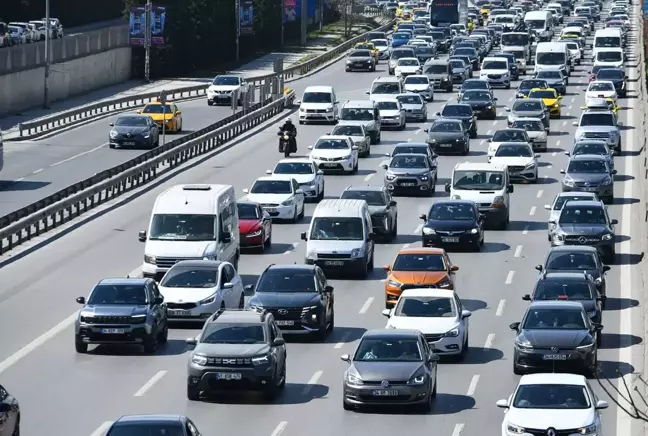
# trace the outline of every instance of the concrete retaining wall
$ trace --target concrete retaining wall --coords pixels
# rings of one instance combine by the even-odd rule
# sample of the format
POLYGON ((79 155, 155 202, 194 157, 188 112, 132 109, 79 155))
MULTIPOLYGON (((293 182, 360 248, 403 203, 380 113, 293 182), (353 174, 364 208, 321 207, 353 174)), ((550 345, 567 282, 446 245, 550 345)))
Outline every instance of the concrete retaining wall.
MULTIPOLYGON (((50 101, 60 100, 108 86, 124 82, 131 78, 131 47, 122 47, 52 65, 50 71, 49 87, 50 101)), ((37 107, 43 105, 44 87, 44 68, 40 67, 8 74, 0 75, 0 115, 20 112, 29 108, 37 107)))

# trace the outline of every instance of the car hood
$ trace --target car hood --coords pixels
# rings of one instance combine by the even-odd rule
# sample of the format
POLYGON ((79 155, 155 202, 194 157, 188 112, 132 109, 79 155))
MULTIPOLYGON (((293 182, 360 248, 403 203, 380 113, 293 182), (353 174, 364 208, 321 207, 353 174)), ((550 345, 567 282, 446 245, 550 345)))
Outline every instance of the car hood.
POLYGON ((196 303, 208 298, 216 293, 216 287, 204 288, 185 288, 167 287, 159 286, 160 293, 164 296, 166 303, 196 303))
POLYGON ((320 300, 319 294, 308 292, 256 292, 249 300, 248 305, 259 306, 273 308, 280 308, 284 307, 289 308, 299 308, 312 306, 320 300))
POLYGON ((364 136, 357 136, 353 135, 355 136, 349 136, 352 140, 355 143, 362 142, 366 141, 366 137, 364 136))
POLYGON ((595 98, 611 98, 616 96, 616 91, 614 90, 610 90, 612 91, 590 91, 586 92, 586 96, 585 94, 586 99, 595 98))
POLYGON ((364 245, 364 240, 317 240, 309 239, 307 243, 307 250, 313 250, 319 253, 330 253, 349 254, 354 249, 362 248, 364 245))
POLYGON ((447 277, 447 271, 392 271, 390 276, 401 283, 416 285, 426 285, 438 283, 447 277))
POLYGON ((461 132, 432 132, 429 136, 429 140, 440 141, 454 140, 459 139, 463 139, 465 135, 461 132))
POLYGON ((259 229, 261 226, 262 221, 258 219, 239 219, 239 234, 244 235, 250 233, 259 229))
POLYGON ((431 228, 435 230, 446 231, 456 231, 463 232, 477 227, 477 225, 474 221, 470 220, 429 220, 425 223, 425 227, 431 228))
POLYGON ((454 67, 451 69, 453 74, 462 74, 466 72, 467 70, 467 68, 458 67, 454 67))
POLYGON ((371 125, 376 122, 373 120, 368 121, 356 120, 341 120, 341 122, 345 125, 361 125, 367 127, 371 125))
POLYGON ((250 193, 245 196, 241 201, 254 202, 264 204, 279 204, 285 201, 291 197, 291 194, 258 194, 250 193))
POLYGON ((536 110, 528 111, 520 110, 516 110, 511 112, 511 115, 515 117, 522 118, 540 118, 544 114, 544 110, 536 110))
POLYGON ((300 108, 315 110, 328 110, 333 107, 333 103, 309 103, 303 102, 300 104, 300 108))
POLYGON ((147 305, 107 305, 86 305, 81 311, 82 315, 89 314, 93 314, 97 316, 132 316, 138 314, 147 314, 147 305))
POLYGON ((597 184, 610 177, 609 173, 569 173, 566 175, 573 180, 579 182, 586 182, 588 183, 597 184))
POLYGON ((232 358, 245 357, 252 357, 269 354, 270 350, 270 346, 266 343, 254 344, 219 344, 199 343, 195 348, 193 354, 196 355, 204 355, 210 357, 228 357, 232 358))
POLYGON ((440 79, 444 78, 448 76, 448 73, 424 73, 428 78, 433 79, 440 79))
POLYGON ((531 343, 532 347, 548 347, 569 348, 573 348, 581 344, 582 341, 589 336, 589 332, 585 330, 568 330, 550 329, 542 330, 522 330, 521 336, 531 343))
POLYGON ((595 66, 597 65, 602 67, 621 68, 624 66, 622 61, 613 61, 609 62, 605 61, 595 61, 595 66))
POLYGON ((163 119, 169 121, 167 120, 172 120, 174 116, 173 113, 168 113, 164 114, 158 113, 150 113, 146 115, 148 115, 155 121, 162 121, 163 119))
POLYGON ((422 91, 427 90, 431 87, 429 85, 421 84, 404 84, 404 89, 408 91, 422 91))
POLYGON ((467 104, 474 108, 480 108, 489 106, 493 106, 493 102, 486 100, 473 100, 469 101, 462 101, 462 103, 467 104))
POLYGON ((209 88, 210 91, 223 92, 230 92, 236 90, 240 88, 240 85, 210 85, 209 88))
POLYGON ((485 76, 490 74, 493 75, 502 75, 507 73, 510 71, 507 69, 491 69, 489 70, 481 70, 480 72, 480 76, 485 76))
POLYGON ((119 134, 127 134, 136 135, 146 133, 149 131, 148 127, 136 126, 115 126, 114 128, 113 126, 113 131, 117 132, 119 134))
POLYGON ((576 224, 559 224, 560 230, 570 235, 592 235, 605 234, 610 233, 605 225, 576 224))
POLYGON ((310 155, 313 159, 316 157, 337 158, 341 158, 347 156, 351 154, 352 150, 348 149, 334 150, 325 150, 318 149, 311 151, 310 155))
POLYGON ((460 199, 473 201, 479 205, 483 203, 486 204, 486 203, 491 204, 495 195, 500 190, 458 190, 454 189, 454 194, 460 197, 460 199))
POLYGON ((153 255, 158 257, 185 258, 202 259, 211 248, 215 248, 215 241, 197 241, 175 240, 149 240, 146 241, 145 250, 145 254, 153 255))
POLYGON ((395 68, 397 69, 395 70, 404 71, 417 71, 421 68, 418 66, 399 66, 395 68))
POLYGON ((559 101, 558 99, 554 98, 543 98, 542 100, 547 107, 550 107, 556 105, 559 101))
POLYGON ((586 126, 582 126, 577 128, 576 135, 586 132, 606 132, 617 131, 620 129, 616 126, 595 126, 590 125, 586 126))
POLYGON ((305 184, 314 183, 315 179, 315 175, 311 174, 282 174, 282 176, 289 176, 297 181, 299 185, 305 184))
POLYGON ((401 115, 399 110, 386 110, 382 109, 384 110, 379 110, 379 113, 381 117, 393 117, 401 115))
POLYGON ((389 167, 388 170, 389 173, 399 176, 419 176, 428 174, 428 169, 408 168, 395 168, 389 167))
POLYGON ((491 164, 501 164, 509 166, 526 166, 534 162, 534 159, 530 157, 501 157, 493 156, 491 159, 491 164))
POLYGON ((382 382, 383 380, 405 382, 409 380, 422 366, 423 362, 360 362, 354 361, 349 370, 355 372, 364 382, 382 382))
POLYGON ((546 137, 546 132, 544 131, 529 131, 527 130, 526 132, 530 139, 535 139, 541 137, 546 137))
POLYGON ((408 329, 419 330, 425 334, 443 334, 459 326, 455 317, 437 317, 433 318, 411 317, 392 316, 388 321, 387 326, 391 326, 398 329, 408 329))
POLYGON ((557 430, 563 430, 586 427, 592 424, 596 418, 595 412, 591 409, 544 409, 540 411, 536 409, 524 409, 510 408, 506 414, 506 421, 511 424, 525 428, 545 429, 548 425, 547 417, 550 417, 550 426, 557 430))
POLYGON ((424 110, 422 109, 426 106, 419 104, 402 104, 403 108, 406 110, 424 110))
MULTIPOLYGON (((392 100, 395 98, 395 94, 371 94, 369 99, 376 102, 388 100, 392 100)), ((378 111, 382 114, 385 110, 380 110, 378 111)))

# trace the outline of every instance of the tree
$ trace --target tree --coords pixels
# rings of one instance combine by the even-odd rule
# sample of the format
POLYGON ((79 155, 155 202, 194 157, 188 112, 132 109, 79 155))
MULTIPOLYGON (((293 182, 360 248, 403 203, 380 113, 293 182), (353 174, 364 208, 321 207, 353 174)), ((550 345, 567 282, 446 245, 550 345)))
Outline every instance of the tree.
MULTIPOLYGON (((644 387, 648 387, 648 384, 641 375, 636 375, 631 383, 634 387, 631 389, 622 373, 618 369, 616 371, 617 375, 621 380, 617 387, 609 378, 600 375, 597 378, 598 383, 610 399, 631 418, 643 421, 648 423, 648 402, 645 397, 634 384, 639 381, 644 387), (617 394, 623 401, 617 400, 617 394)), ((629 377, 633 377, 632 373, 629 377)))

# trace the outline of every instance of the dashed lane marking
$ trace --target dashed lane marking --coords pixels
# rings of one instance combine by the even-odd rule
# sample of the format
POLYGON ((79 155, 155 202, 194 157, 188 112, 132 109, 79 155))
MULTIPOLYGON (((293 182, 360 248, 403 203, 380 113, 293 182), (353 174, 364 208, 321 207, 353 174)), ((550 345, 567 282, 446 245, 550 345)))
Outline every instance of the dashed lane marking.
POLYGON ((467 393, 467 396, 473 396, 476 390, 480 377, 480 375, 474 375, 471 380, 467 393))
POLYGON ((350 336, 350 332, 346 331, 340 339, 340 342, 336 343, 334 347, 335 349, 339 349, 342 348, 349 338, 350 336))
POLYGON ((524 235, 528 234, 529 229, 529 225, 525 225, 524 230, 523 228, 522 234, 524 235))
POLYGON ((310 379, 304 388, 303 387, 302 395, 308 395, 313 386, 318 382, 323 373, 323 371, 316 371, 310 379))
POLYGON ((364 179, 365 182, 367 182, 372 178, 374 177, 375 173, 370 173, 372 174, 368 174, 364 179))
POLYGON ((293 243, 291 248, 287 249, 284 253, 284 255, 288 255, 292 253, 298 247, 300 243, 298 242, 294 242, 296 243, 293 243))
POLYGON ((44 169, 42 168, 40 169, 38 169, 34 171, 33 172, 32 174, 34 175, 39 173, 43 171, 44 169))
POLYGON ((456 424, 453 431, 452 436, 461 436, 463 432, 464 426, 464 424, 463 423, 459 423, 457 424, 456 424))
POLYGON ((509 271, 505 280, 505 284, 508 285, 512 284, 513 278, 515 274, 515 271, 511 270, 512 271, 509 271))
POLYGON ((373 302, 375 298, 373 297, 369 297, 365 302, 359 311, 359 314, 365 314, 369 309, 373 302))
POLYGON ((537 193, 537 198, 541 198, 543 194, 543 190, 539 190, 537 193))
POLYGON ((141 397, 145 395, 156 383, 162 379, 167 372, 168 371, 162 370, 160 370, 146 383, 133 395, 136 397, 141 397))
POLYGON ((483 348, 486 349, 492 348, 493 343, 494 341, 495 335, 496 334, 493 333, 489 334, 486 340, 483 348))
POLYGON ((414 230, 413 234, 415 235, 419 235, 417 234, 421 233, 423 226, 423 224, 419 224, 414 230))
POLYGON ((521 255, 523 247, 522 245, 518 245, 515 250, 514 255, 515 258, 519 258, 521 255))
POLYGON ((531 216, 535 215, 536 209, 537 209, 536 206, 532 206, 530 210, 529 215, 531 216))
POLYGON ((288 422, 286 421, 281 421, 274 430, 271 434, 271 436, 280 436, 284 431, 288 424, 288 422))
POLYGON ((501 299, 496 310, 496 316, 502 316, 506 305, 506 301, 505 299, 501 299))

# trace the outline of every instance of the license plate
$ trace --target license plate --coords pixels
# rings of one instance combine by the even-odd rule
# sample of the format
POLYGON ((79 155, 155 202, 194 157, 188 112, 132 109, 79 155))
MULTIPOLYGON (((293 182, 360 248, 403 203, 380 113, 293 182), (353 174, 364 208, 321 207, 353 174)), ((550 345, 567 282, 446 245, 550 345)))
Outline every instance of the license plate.
POLYGON ((129 146, 127 145, 133 145, 137 144, 133 141, 127 141, 122 144, 129 146))
POLYGON ((408 187, 412 187, 417 185, 414 183, 401 183, 400 186, 408 187))
POLYGON ((319 165, 323 167, 333 168, 337 167, 337 164, 333 163, 323 163, 319 165))
POLYGON ((294 325, 294 321, 290 320, 277 320, 275 321, 278 326, 292 326, 294 325))
POLYGON ((448 148, 452 147, 452 144, 440 144, 440 147, 444 148, 448 148))
POLYGON ((217 372, 216 375, 216 379, 219 380, 241 380, 242 378, 242 374, 240 373, 227 373, 217 372))
POLYGON ((121 328, 103 328, 102 330, 101 328, 101 333, 106 334, 125 334, 125 329, 121 328))
POLYGON ((441 237, 441 241, 443 242, 452 243, 458 243, 460 238, 458 237, 441 237))
POLYGON ((546 354, 542 356, 543 360, 567 360, 567 355, 565 354, 546 354))
POLYGON ((398 390, 373 390, 372 393, 373 396, 398 396, 399 393, 398 390))
POLYGON ((167 312, 168 316, 175 317, 186 317, 191 315, 191 312, 187 310, 180 310, 168 309, 167 312))
POLYGON ((223 94, 219 94, 217 97, 220 99, 226 99, 231 97, 228 95, 223 94))
POLYGON ((324 264, 328 266, 343 266, 344 264, 344 262, 342 261, 325 261, 324 264))
POLYGON ((584 191, 591 192, 593 191, 596 191, 596 188, 588 187, 586 187, 581 189, 584 191))

